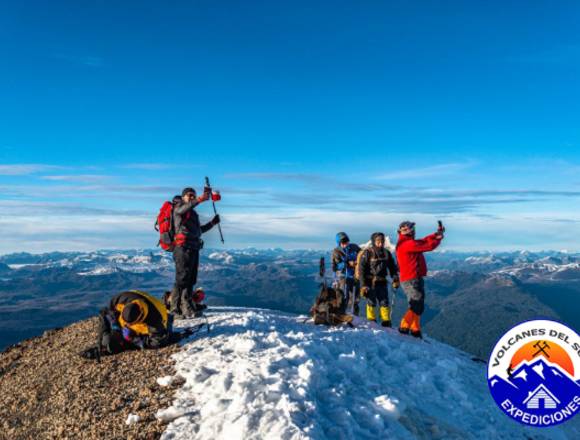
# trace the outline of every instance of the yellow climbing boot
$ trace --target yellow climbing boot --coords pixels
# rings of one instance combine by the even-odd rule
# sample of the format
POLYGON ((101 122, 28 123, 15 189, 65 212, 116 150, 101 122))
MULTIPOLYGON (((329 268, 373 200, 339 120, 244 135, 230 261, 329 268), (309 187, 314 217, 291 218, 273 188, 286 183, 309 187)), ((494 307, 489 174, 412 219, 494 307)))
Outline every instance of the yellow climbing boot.
POLYGON ((390 311, 389 307, 383 306, 380 307, 380 311, 381 325, 384 327, 391 327, 390 311))
POLYGON ((376 320, 376 316, 375 307, 369 304, 366 305, 367 320, 371 321, 375 321, 376 320))
POLYGON ((390 319, 390 311, 389 307, 381 306, 380 309, 380 316, 382 321, 389 321, 390 319))

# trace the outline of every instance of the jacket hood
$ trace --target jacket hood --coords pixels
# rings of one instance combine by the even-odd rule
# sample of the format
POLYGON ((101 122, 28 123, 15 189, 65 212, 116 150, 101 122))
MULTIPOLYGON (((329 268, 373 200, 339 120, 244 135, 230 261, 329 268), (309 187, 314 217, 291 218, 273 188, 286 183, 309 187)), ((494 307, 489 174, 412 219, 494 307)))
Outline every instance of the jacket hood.
POLYGON ((340 232, 336 234, 336 242, 337 246, 340 246, 340 242, 344 240, 345 239, 350 242, 350 240, 348 236, 345 232, 340 232))
POLYGON ((399 233, 398 236, 398 242, 400 242, 410 240, 414 240, 414 236, 412 235, 408 235, 399 233))

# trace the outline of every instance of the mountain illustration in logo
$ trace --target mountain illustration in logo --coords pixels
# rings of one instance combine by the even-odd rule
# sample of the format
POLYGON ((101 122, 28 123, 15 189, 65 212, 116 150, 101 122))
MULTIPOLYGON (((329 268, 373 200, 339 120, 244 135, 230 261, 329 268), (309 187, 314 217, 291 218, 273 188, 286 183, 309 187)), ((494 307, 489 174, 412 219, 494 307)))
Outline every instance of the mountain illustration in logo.
POLYGON ((565 407, 580 393, 580 381, 576 382, 570 375, 559 366, 546 360, 541 356, 532 362, 522 362, 507 380, 497 375, 490 378, 489 382, 493 395, 498 403, 507 399, 527 409, 531 413, 548 411, 565 407))

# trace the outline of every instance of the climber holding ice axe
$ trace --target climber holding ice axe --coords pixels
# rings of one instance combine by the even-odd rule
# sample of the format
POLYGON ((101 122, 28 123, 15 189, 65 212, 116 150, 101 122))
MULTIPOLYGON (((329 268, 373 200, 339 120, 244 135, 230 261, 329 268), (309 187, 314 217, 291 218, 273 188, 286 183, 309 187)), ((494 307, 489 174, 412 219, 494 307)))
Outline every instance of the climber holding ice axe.
MULTIPOLYGON (((205 177, 206 184, 202 195, 198 196, 193 188, 188 187, 183 190, 181 196, 170 210, 174 232, 173 249, 173 258, 175 262, 176 272, 175 285, 170 296, 170 312, 178 319, 195 315, 195 311, 189 300, 192 296, 194 287, 197 281, 199 262, 199 253, 203 246, 201 236, 213 227, 218 226, 222 243, 224 242, 220 224, 220 218, 216 211, 215 202, 221 199, 220 193, 210 187, 209 178, 205 177), (195 207, 211 198, 215 215, 209 223, 201 224, 195 207)), ((159 224, 164 224, 162 219, 159 224)))

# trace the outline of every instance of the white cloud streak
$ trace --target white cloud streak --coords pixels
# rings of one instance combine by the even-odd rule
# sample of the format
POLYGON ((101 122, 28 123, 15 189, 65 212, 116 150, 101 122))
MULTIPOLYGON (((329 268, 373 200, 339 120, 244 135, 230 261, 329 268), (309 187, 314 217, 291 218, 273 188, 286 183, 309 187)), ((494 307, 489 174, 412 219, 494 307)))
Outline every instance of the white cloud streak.
POLYGON ((106 182, 114 179, 114 176, 107 175, 89 174, 72 174, 68 175, 50 175, 40 176, 41 179, 50 181, 65 182, 95 183, 106 182))
POLYGON ((463 163, 454 163, 440 164, 427 167, 402 170, 394 170, 388 173, 383 174, 376 177, 379 180, 415 179, 430 177, 438 177, 452 175, 459 173, 475 166, 475 162, 470 161, 463 163))
POLYGON ((64 169, 64 167, 57 166, 44 164, 6 164, 4 165, 0 165, 0 175, 9 176, 17 176, 30 175, 39 173, 64 169))

